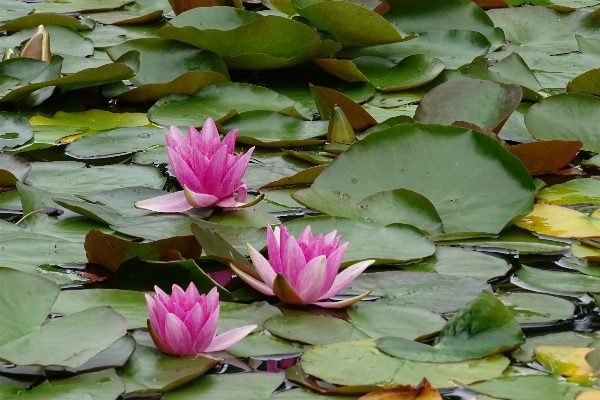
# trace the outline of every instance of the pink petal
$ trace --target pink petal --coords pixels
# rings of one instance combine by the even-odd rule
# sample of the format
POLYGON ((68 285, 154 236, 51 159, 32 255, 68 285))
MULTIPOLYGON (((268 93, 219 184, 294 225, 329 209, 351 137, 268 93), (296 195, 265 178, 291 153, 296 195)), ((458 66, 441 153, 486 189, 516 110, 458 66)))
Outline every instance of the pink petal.
POLYGON ((165 334, 163 338, 161 338, 164 344, 171 350, 173 354, 180 355, 189 354, 192 346, 191 338, 186 326, 182 321, 173 314, 171 313, 167 315, 165 323, 165 334))
POLYGON ((226 146, 228 150, 228 154, 233 154, 235 149, 235 143, 237 138, 238 130, 239 129, 234 129, 228 133, 223 139, 221 143, 222 146, 226 146))
POLYGON ((225 198, 218 201, 215 205, 219 207, 226 208, 235 208, 243 205, 245 204, 238 201, 237 201, 235 196, 231 194, 231 196, 225 198))
POLYGON ((319 294, 320 298, 324 295, 333 284, 339 271, 340 266, 343 259, 344 253, 349 242, 346 243, 337 249, 327 257, 327 271, 323 286, 324 292, 319 294))
POLYGON ((302 270, 306 265, 306 260, 302 251, 296 240, 292 235, 287 240, 284 246, 282 258, 282 273, 286 279, 293 288, 297 288, 298 277, 302 270))
POLYGON ((208 276, 215 282, 219 285, 222 286, 226 286, 231 280, 232 274, 230 270, 223 270, 225 271, 207 272, 208 276))
POLYGON ((306 303, 311 303, 320 299, 319 296, 323 292, 327 290, 328 286, 324 289, 325 278, 327 273, 327 261, 325 256, 321 255, 309 261, 299 275, 296 284, 294 288, 299 297, 306 303))
POLYGON ((165 293, 161 288, 155 285, 154 288, 156 295, 155 299, 156 301, 161 303, 170 310, 171 300, 170 301, 170 296, 165 293))
POLYGON ((207 352, 211 352, 224 350, 229 347, 236 343, 245 337, 258 327, 256 325, 249 325, 231 330, 223 333, 215 337, 205 351, 207 352))
MULTIPOLYGON (((274 231, 271 226, 267 224, 267 245, 269 260, 269 262, 275 274, 282 272, 280 254, 280 245, 279 241, 280 237, 280 228, 276 227, 274 231)), ((272 280, 270 285, 272 287, 272 280)))
POLYGON ((196 338, 198 335, 205 322, 205 317, 203 308, 200 303, 195 303, 191 310, 187 313, 183 321, 190 335, 190 338, 196 338))
POLYGON ((266 295, 271 296, 275 296, 272 290, 272 288, 267 285, 263 282, 258 280, 242 271, 236 267, 232 264, 230 264, 230 268, 234 271, 237 276, 253 288, 258 291, 266 295))
POLYGON ((182 288, 175 284, 173 284, 172 287, 171 297, 171 301, 175 304, 177 304, 184 309, 186 308, 185 305, 186 302, 185 293, 182 288))
POLYGON ((209 158, 211 158, 215 152, 219 149, 220 145, 220 139, 218 131, 215 123, 212 118, 208 118, 203 125, 200 135, 195 137, 193 141, 193 146, 199 150, 209 158))
POLYGON ((271 288, 277 274, 273 269, 269 263, 262 254, 255 249, 249 244, 247 244, 248 251, 254 265, 263 282, 271 288))
POLYGON ((175 149, 178 153, 183 154, 188 154, 189 152, 188 144, 188 140, 186 136, 175 126, 171 126, 169 131, 166 135, 166 140, 167 146, 175 149))
POLYGON ((185 295, 187 301, 192 304, 196 303, 200 301, 201 297, 194 283, 192 282, 191 281, 186 290, 185 295))
POLYGON ((189 155, 182 155, 177 152, 171 147, 167 147, 167 150, 170 164, 177 179, 181 185, 187 185, 196 183, 198 184, 200 183, 197 178, 192 168, 192 163, 188 156, 189 155))
POLYGON ((209 207, 215 204, 219 199, 213 195, 193 192, 185 186, 183 192, 187 202, 191 205, 190 208, 204 208, 209 207))
POLYGON ((221 190, 227 192, 233 192, 239 185, 245 173, 252 153, 255 147, 251 147, 247 153, 239 157, 239 158, 230 168, 222 179, 221 184, 221 190))
POLYGON ((219 293, 216 287, 213 287, 206 296, 205 304, 206 306, 207 313, 211 314, 217 310, 218 310, 219 304, 219 293))
MULTIPOLYGON (((194 172, 196 178, 201 184, 205 188, 205 182, 211 178, 208 174, 210 162, 210 158, 206 157, 200 150, 193 148, 189 156, 191 163, 191 167, 194 172)), ((202 193, 206 192, 206 190, 201 190, 202 193)))
POLYGON ((162 329, 160 329, 160 325, 158 320, 156 308, 156 303, 154 299, 149 295, 145 294, 146 301, 148 309, 150 322, 153 327, 154 327, 155 331, 159 331, 162 332, 162 329))
POLYGON ((298 238, 298 242, 301 243, 305 243, 303 244, 309 245, 313 240, 312 230, 310 225, 309 225, 305 227, 305 228, 302 232, 298 238))
POLYGON ((217 307, 208 317, 206 321, 203 326, 201 326, 195 338, 193 338, 194 342, 192 346, 192 352, 197 353, 204 352, 210 344, 215 336, 218 324, 219 318, 219 310, 217 307))
POLYGON ((157 212, 172 213, 183 212, 193 208, 187 200, 183 191, 178 191, 180 192, 171 193, 134 203, 136 208, 149 210, 157 212))
POLYGON ((236 201, 241 202, 245 202, 247 198, 247 185, 242 182, 240 182, 240 186, 238 186, 237 190, 237 194, 235 198, 236 201))
POLYGON ((312 303, 312 304, 325 308, 343 308, 353 304, 359 301, 370 294, 373 291, 369 290, 368 292, 362 294, 342 301, 336 302, 318 302, 312 303))
POLYGON ((220 198, 233 194, 233 190, 224 192, 222 189, 222 182, 226 172, 227 147, 221 147, 210 160, 206 174, 204 177, 203 185, 206 189, 206 193, 210 193, 220 198))
POLYGON ((337 275, 332 286, 320 299, 326 299, 336 295, 344 289, 359 275, 368 267, 373 264, 376 260, 367 260, 354 264, 347 268, 337 275))

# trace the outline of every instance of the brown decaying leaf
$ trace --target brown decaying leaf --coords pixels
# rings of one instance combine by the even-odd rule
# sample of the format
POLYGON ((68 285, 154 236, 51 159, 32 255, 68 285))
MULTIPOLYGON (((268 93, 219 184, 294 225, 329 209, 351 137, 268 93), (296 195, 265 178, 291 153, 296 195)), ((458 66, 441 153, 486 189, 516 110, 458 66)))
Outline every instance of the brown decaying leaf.
POLYGON ((182 236, 165 239, 147 243, 137 243, 129 241, 95 230, 91 230, 86 236, 84 244, 84 248, 89 262, 100 265, 113 272, 116 272, 123 262, 136 257, 148 261, 155 261, 174 258, 179 259, 197 259, 201 254, 201 247, 194 236, 182 236))
POLYGON ((409 385, 399 385, 376 391, 367 394, 359 398, 359 400, 442 400, 440 393, 430 385, 426 378, 424 378, 417 386, 413 387, 409 385))
POLYGON ((507 2, 503 0, 472 0, 472 2, 476 4, 480 7, 484 9, 504 8, 508 8, 509 6, 507 2))
POLYGON ((320 114, 323 120, 329 120, 336 105, 342 110, 350 122, 354 131, 363 131, 373 126, 377 125, 377 121, 364 109, 358 104, 345 95, 332 89, 311 85, 311 91, 320 114))
POLYGON ((540 141, 515 145, 506 147, 507 150, 520 159, 531 175, 550 172, 558 170, 568 164, 575 156, 582 146, 582 142, 578 141, 549 140, 551 141, 540 141))
POLYGON ((285 369, 285 375, 286 379, 318 393, 325 395, 346 395, 348 396, 365 394, 377 390, 382 388, 376 385, 337 386, 326 383, 324 383, 305 373, 300 365, 294 365, 285 369))

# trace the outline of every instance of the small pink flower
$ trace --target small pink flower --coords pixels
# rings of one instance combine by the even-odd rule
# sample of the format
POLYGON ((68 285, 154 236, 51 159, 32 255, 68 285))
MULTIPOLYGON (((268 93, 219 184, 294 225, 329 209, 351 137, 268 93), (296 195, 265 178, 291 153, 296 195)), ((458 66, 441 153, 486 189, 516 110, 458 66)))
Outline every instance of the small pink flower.
POLYGON ((269 262, 255 249, 248 244, 249 253, 258 274, 249 271, 242 271, 234 265, 229 265, 238 276, 255 289, 264 294, 277 297, 283 301, 292 304, 313 304, 329 308, 342 308, 354 303, 367 296, 370 292, 339 302, 323 302, 319 301, 336 295, 344 289, 375 260, 367 260, 354 264, 338 274, 339 269, 348 243, 339 246, 341 236, 336 236, 337 231, 332 232, 325 236, 320 234, 313 238, 311 227, 307 226, 297 240, 291 236, 285 227, 276 227, 274 230, 268 225, 267 239, 269 262))
POLYGON ((169 160, 175 175, 185 190, 137 202, 135 207, 158 212, 182 212, 194 208, 204 208, 213 206, 222 207, 238 207, 243 205, 247 197, 247 187, 241 180, 244 175, 254 147, 250 148, 246 154, 235 155, 234 150, 238 130, 234 129, 225 136, 221 142, 217 128, 213 120, 209 118, 205 121, 200 134, 194 127, 190 127, 186 136, 177 128, 172 126, 166 136, 167 147, 169 160))
POLYGON ((195 285, 191 283, 185 292, 178 285, 173 285, 171 297, 155 285, 156 297, 145 294, 150 317, 148 327, 152 338, 158 349, 166 354, 179 355, 219 351, 223 350, 234 344, 246 336, 258 326, 253 325, 237 328, 215 336, 219 318, 219 294, 215 286, 207 295, 200 295, 195 285))

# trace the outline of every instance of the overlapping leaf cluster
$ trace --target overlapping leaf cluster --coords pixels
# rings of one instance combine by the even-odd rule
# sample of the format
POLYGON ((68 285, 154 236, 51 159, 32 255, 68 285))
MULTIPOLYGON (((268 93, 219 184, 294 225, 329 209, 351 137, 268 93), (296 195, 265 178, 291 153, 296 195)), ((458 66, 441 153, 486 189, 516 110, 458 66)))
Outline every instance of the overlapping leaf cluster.
POLYGON ((350 399, 394 385, 417 385, 424 377, 438 390, 461 386, 494 398, 586 399, 598 395, 597 304, 600 297, 600 183, 594 177, 600 167, 598 121, 600 106, 600 15, 595 1, 512 1, 425 0, 353 1, 285 0, 241 1, 85 0, 28 3, 17 0, 0 0, 0 54, 10 54, 0 64, 0 254, 0 397, 116 399, 120 396, 162 392, 163 399, 210 398, 263 399, 350 399), (236 278, 222 287, 210 277, 234 262, 250 269, 246 243, 259 250, 266 245, 266 225, 283 224, 296 236, 309 224, 315 234, 336 231, 349 243, 342 266, 370 258, 377 261, 343 293, 343 297, 371 291, 373 296, 334 314, 313 308, 291 308, 259 294, 236 278), (176 214, 158 214, 135 208, 133 203, 179 189, 168 164, 164 135, 168 126, 200 126, 210 116, 223 132, 238 128, 238 149, 257 146, 244 180, 253 196, 265 196, 262 202, 241 211, 198 209, 176 214), (205 293, 217 286, 222 300, 219 333, 243 325, 257 325, 255 332, 227 351, 205 357, 160 355, 145 329, 148 316, 142 292, 191 282, 205 293), (49 62, 18 56, 40 24, 49 32, 52 57, 49 62))

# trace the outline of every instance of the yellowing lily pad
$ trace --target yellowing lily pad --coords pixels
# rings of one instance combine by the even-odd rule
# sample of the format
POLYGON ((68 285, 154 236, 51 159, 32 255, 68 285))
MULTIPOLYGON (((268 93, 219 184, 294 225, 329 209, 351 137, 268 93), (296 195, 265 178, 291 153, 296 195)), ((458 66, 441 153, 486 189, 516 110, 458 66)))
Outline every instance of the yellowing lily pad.
POLYGON ((588 178, 571 180, 565 183, 554 185, 548 188, 544 188, 537 194, 536 198, 550 204, 578 204, 583 203, 600 204, 600 180, 588 178))
POLYGON ((585 357, 588 353, 594 350, 593 348, 582 348, 570 347, 538 346, 535 351, 536 359, 549 371, 553 374, 562 375, 568 377, 573 377, 583 375, 593 374, 595 370, 586 362, 585 357))
POLYGON ((535 204, 533 212, 516 222, 517 226, 540 234, 565 238, 575 237, 576 238, 600 236, 600 219, 593 214, 589 216, 581 212, 564 207, 548 204, 535 204))

